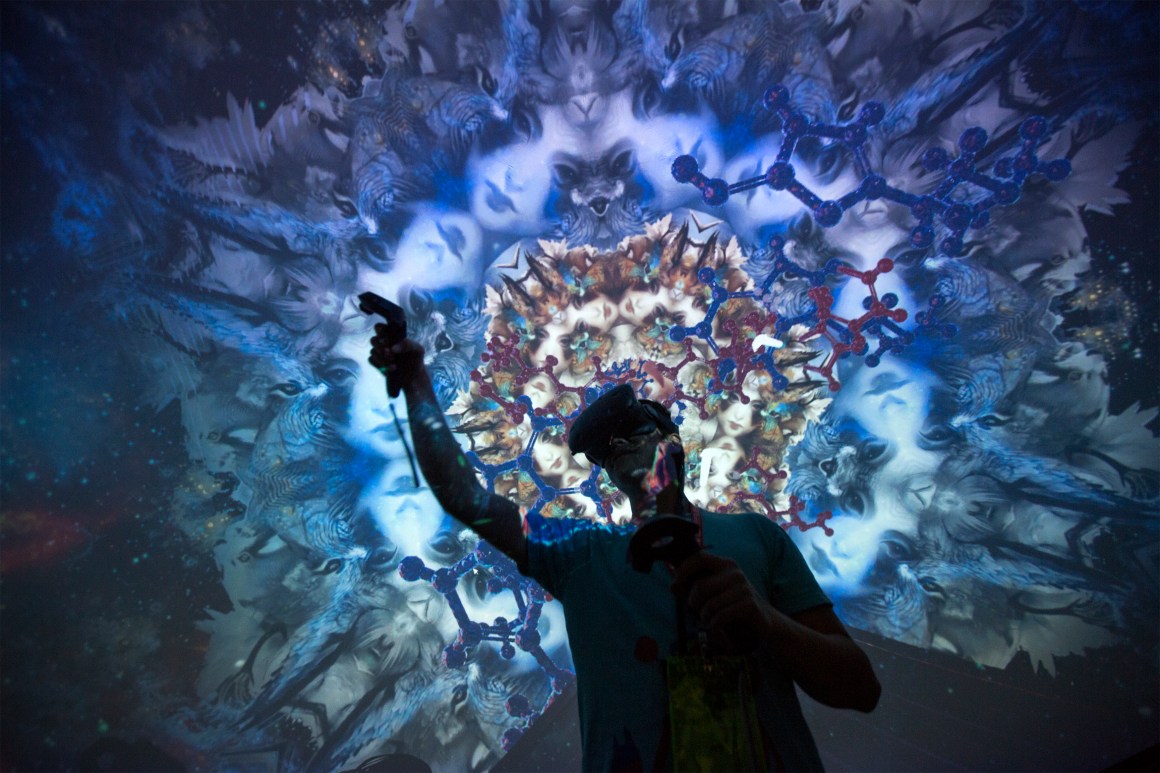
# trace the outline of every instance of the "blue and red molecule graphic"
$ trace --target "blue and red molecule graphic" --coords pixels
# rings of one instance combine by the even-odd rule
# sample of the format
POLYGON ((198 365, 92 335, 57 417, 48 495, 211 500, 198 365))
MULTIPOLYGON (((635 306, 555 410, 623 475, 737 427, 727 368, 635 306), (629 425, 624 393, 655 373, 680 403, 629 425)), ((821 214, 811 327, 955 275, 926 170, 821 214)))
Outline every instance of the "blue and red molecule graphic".
POLYGON ((791 194, 809 208, 816 223, 827 228, 837 225, 849 208, 862 201, 884 199, 907 207, 917 222, 910 231, 910 242, 915 249, 928 249, 935 244, 940 226, 944 232, 937 248, 942 255, 959 258, 964 252, 964 234, 969 230, 986 227, 993 206, 1009 206, 1018 201, 1027 178, 1037 174, 1057 183, 1071 174, 1071 163, 1064 158, 1044 162, 1037 157, 1035 149, 1047 139, 1048 125, 1046 119, 1034 115, 1024 120, 1019 131, 1021 146, 1015 155, 994 162, 991 176, 980 170, 975 160, 988 144, 988 132, 977 126, 965 130, 959 138, 957 158, 938 146, 927 150, 921 161, 926 171, 944 173, 944 178, 932 194, 916 195, 890 185, 884 177, 872 172, 864 147, 874 126, 886 115, 882 103, 867 102, 853 121, 838 125, 812 121, 809 117, 790 107, 790 90, 779 84, 767 90, 762 100, 765 108, 779 115, 784 139, 776 160, 763 174, 731 184, 720 178, 710 178, 701 172, 697 160, 688 154, 677 157, 671 165, 674 180, 696 186, 708 206, 725 205, 731 195, 762 186, 791 194), (848 149, 862 178, 860 184, 839 199, 823 200, 798 179, 791 160, 798 141, 810 136, 838 141, 848 149), (955 195, 958 188, 966 183, 984 191, 971 202, 964 193, 955 195))
POLYGON ((538 710, 533 709, 525 696, 514 692, 506 701, 509 714, 522 720, 520 726, 509 728, 502 738, 503 749, 508 750, 552 703, 574 680, 573 673, 556 665, 543 649, 538 628, 546 593, 539 585, 520 575, 513 561, 482 540, 476 549, 451 566, 435 570, 426 566, 421 558, 413 556, 404 557, 399 566, 399 575, 408 582, 426 581, 445 598, 460 630, 457 638, 443 649, 443 664, 450 668, 461 668, 466 665, 474 648, 485 642, 498 643, 500 656, 509 660, 515 657, 517 648, 531 655, 550 681, 551 693, 545 704, 538 710), (478 570, 488 572, 487 589, 492 595, 510 591, 515 601, 517 612, 512 620, 497 616, 490 624, 477 622, 471 619, 458 593, 459 582, 466 574, 478 570))
POLYGON ((899 351, 915 342, 917 334, 950 338, 957 334, 956 325, 939 321, 937 313, 946 300, 938 295, 931 298, 929 308, 915 315, 916 331, 905 330, 900 326, 909 316, 907 311, 899 307, 899 297, 893 293, 879 294, 876 283, 881 276, 894 270, 894 262, 886 258, 879 260, 874 268, 859 271, 833 258, 817 270, 805 269, 788 258, 783 251, 787 241, 782 236, 773 236, 768 244, 772 259, 772 270, 757 289, 750 294, 766 302, 772 299, 772 285, 789 272, 810 284, 807 294, 814 306, 811 310, 796 316, 779 316, 773 326, 777 333, 783 333, 798 324, 809 329, 799 340, 806 342, 823 337, 829 344, 825 360, 821 365, 805 364, 802 369, 823 376, 833 392, 840 387, 833 373, 840 359, 850 356, 862 356, 867 367, 876 367, 886 353, 899 351), (866 285, 867 295, 861 300, 864 313, 854 318, 840 317, 833 312, 834 296, 825 281, 834 276, 844 276, 866 285), (876 339, 876 348, 871 352, 869 337, 876 339))

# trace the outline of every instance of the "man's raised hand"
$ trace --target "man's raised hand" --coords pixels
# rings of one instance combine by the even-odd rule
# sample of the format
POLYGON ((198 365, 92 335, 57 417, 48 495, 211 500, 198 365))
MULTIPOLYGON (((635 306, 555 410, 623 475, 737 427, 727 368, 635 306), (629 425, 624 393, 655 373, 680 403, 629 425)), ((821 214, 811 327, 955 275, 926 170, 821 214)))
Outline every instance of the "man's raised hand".
POLYGON ((395 397, 419 378, 426 375, 424 364, 425 351, 421 345, 409 339, 405 339, 392 345, 388 335, 388 325, 380 323, 374 326, 375 334, 371 339, 372 350, 369 359, 370 363, 387 377, 389 396, 395 397))

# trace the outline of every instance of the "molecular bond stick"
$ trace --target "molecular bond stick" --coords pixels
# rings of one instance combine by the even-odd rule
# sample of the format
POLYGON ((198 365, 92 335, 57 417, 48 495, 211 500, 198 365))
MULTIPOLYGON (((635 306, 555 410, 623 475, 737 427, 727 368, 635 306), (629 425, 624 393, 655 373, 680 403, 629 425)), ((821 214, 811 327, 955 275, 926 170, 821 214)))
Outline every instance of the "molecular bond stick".
POLYGON ((1056 183, 1071 174, 1071 163, 1065 158, 1044 162, 1037 157, 1035 149, 1047 139, 1048 122, 1040 116, 1027 117, 1020 126, 1021 147, 1015 155, 997 160, 990 176, 980 170, 975 160, 987 145, 988 133, 980 127, 967 128, 958 139, 959 155, 955 158, 938 146, 927 150, 921 161, 926 171, 943 172, 944 178, 931 195, 916 195, 890 185, 883 176, 872 172, 864 148, 872 127, 882 120, 886 111, 880 102, 867 102, 853 121, 841 125, 816 122, 790 107, 790 92, 784 85, 776 85, 764 92, 763 106, 780 116, 784 138, 776 160, 764 174, 731 184, 720 178, 710 178, 701 172, 697 160, 689 155, 678 156, 670 168, 675 181, 695 185, 707 205, 722 206, 731 195, 765 185, 775 190, 788 192, 809 208, 817 224, 827 228, 837 225, 847 209, 862 201, 884 199, 906 206, 918 223, 910 231, 910 242, 915 249, 927 249, 936 242, 936 222, 946 230, 939 244, 940 253, 953 258, 963 255, 965 231, 984 227, 990 222, 990 210, 996 206, 1009 206, 1019 200, 1023 185, 1030 176, 1037 173, 1056 183), (848 149, 862 178, 860 184, 837 200, 823 200, 797 178, 791 159, 799 139, 811 136, 838 141, 848 149), (985 195, 971 202, 952 196, 963 183, 983 190, 985 195))
POLYGON ((443 664, 450 668, 463 668, 475 648, 484 642, 498 643, 500 656, 510 660, 515 656, 517 647, 532 656, 549 679, 552 691, 544 706, 536 711, 522 694, 512 693, 508 698, 506 706, 509 714, 522 720, 521 726, 507 729, 502 739, 503 749, 508 750, 535 721, 574 680, 574 673, 557 666, 543 650, 538 625, 547 596, 541 587, 518 572, 515 563, 485 542, 480 542, 477 548, 450 567, 435 570, 427 567, 421 558, 409 555, 400 562, 399 574, 406 582, 426 581, 446 599, 459 628, 457 638, 443 649, 443 664), (459 582, 466 574, 478 570, 488 572, 487 589, 493 595, 508 590, 513 594, 518 614, 511 620, 498 616, 491 624, 478 622, 471 619, 458 593, 459 582))

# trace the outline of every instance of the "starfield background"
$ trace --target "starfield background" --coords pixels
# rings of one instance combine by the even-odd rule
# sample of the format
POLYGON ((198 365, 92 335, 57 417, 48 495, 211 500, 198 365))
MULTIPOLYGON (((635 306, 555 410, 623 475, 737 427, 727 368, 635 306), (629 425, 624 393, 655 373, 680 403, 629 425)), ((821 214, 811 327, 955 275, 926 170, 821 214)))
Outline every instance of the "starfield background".
POLYGON ((2 154, 0 413, 0 765, 11 770, 486 770, 574 769, 580 764, 570 655, 559 606, 451 519, 412 475, 405 405, 387 400, 381 376, 366 363, 371 323, 354 300, 365 289, 401 303, 479 478, 533 515, 621 521, 627 509, 599 470, 568 455, 563 439, 574 416, 603 389, 622 382, 671 407, 688 449, 688 496, 713 510, 762 512, 788 530, 881 676, 884 698, 871 716, 804 707, 830 770, 1101 770, 1157 743, 1160 447, 1157 440, 1159 8, 1147 2, 814 1, 423 1, 379 3, 7 3, 0 7, 2 154))

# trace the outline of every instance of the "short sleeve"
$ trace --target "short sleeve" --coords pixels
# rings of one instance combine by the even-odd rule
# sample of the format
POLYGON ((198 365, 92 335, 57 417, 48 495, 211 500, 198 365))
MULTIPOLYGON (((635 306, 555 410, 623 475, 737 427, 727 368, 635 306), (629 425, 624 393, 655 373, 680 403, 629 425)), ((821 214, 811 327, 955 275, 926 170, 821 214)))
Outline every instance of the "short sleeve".
POLYGON ((771 557, 767 591, 769 601, 777 609, 787 615, 793 615, 818 606, 829 606, 833 604, 822 590, 798 548, 780 526, 760 515, 754 515, 753 520, 771 557))
POLYGON ((537 514, 530 514, 527 519, 527 567, 520 567, 522 571, 555 597, 563 600, 567 591, 568 580, 576 569, 590 560, 591 522, 585 519, 569 518, 546 518, 537 514))

